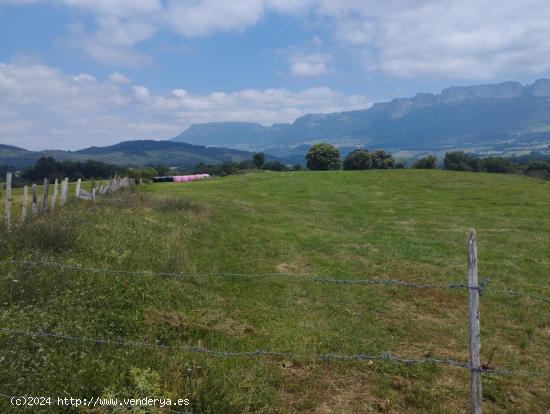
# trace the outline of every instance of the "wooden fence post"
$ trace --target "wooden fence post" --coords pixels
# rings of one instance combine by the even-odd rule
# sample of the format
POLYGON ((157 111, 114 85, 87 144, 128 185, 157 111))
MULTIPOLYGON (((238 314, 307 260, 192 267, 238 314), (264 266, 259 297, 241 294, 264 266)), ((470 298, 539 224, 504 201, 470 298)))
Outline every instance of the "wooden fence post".
POLYGON ((56 201, 58 194, 58 180, 57 178, 55 179, 54 190, 53 195, 51 201, 51 210, 53 211, 55 208, 56 201))
POLYGON ((68 197, 68 178, 66 178, 62 181, 61 194, 61 199, 60 203, 61 207, 64 207, 66 205, 68 197))
POLYGON ((476 233, 474 229, 470 229, 468 233, 468 280, 469 302, 469 345, 471 378, 471 402, 473 414, 482 414, 482 388, 480 356, 480 350, 481 346, 480 339, 480 323, 479 294, 477 256, 476 233))
POLYGON ((48 194, 49 182, 48 178, 44 178, 43 187, 43 194, 41 211, 44 213, 47 211, 48 198, 48 194))
POLYGON ((92 190, 92 201, 95 201, 96 197, 96 190, 95 186, 92 190))
POLYGON ((37 213, 38 215, 38 196, 36 188, 36 184, 33 184, 32 187, 32 214, 36 215, 37 213))
POLYGON ((11 213, 11 190, 12 178, 12 174, 11 172, 7 172, 6 177, 6 184, 5 182, 6 189, 6 197, 4 215, 4 223, 7 227, 8 226, 10 225, 11 213))
POLYGON ((76 198, 78 198, 80 194, 81 185, 81 181, 80 177, 77 181, 76 188, 76 198))
POLYGON ((26 219, 28 203, 28 187, 26 184, 23 189, 23 199, 21 215, 21 222, 22 222, 26 219))

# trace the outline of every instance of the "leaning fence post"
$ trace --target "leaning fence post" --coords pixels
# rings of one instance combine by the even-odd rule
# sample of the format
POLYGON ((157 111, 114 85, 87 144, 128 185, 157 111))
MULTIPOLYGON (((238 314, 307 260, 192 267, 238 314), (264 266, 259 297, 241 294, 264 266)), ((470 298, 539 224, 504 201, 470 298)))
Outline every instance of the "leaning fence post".
POLYGON ((55 179, 54 190, 53 195, 51 201, 51 210, 53 211, 55 208, 56 201, 58 194, 58 180, 57 178, 55 179))
POLYGON ((96 197, 96 189, 97 188, 93 187, 92 192, 92 201, 95 201, 96 197))
POLYGON ((7 172, 6 177, 6 197, 4 215, 4 224, 7 226, 11 225, 10 224, 11 212, 11 190, 12 178, 12 174, 11 172, 7 172))
POLYGON ((68 190, 68 178, 65 178, 62 182, 61 195, 61 199, 60 203, 61 207, 64 207, 65 206, 67 202, 68 190))
POLYGON ((482 414, 482 388, 480 356, 480 350, 481 346, 480 339, 480 322, 479 299, 478 273, 477 258, 476 233, 474 229, 470 229, 468 233, 468 280, 469 302, 469 346, 470 358, 471 380, 471 401, 473 414, 482 414))
POLYGON ((81 185, 81 181, 80 177, 77 181, 76 188, 76 198, 78 198, 80 194, 81 185))
POLYGON ((36 215, 38 212, 38 202, 37 189, 37 185, 35 184, 32 185, 32 189, 33 195, 32 193, 33 198, 32 207, 32 211, 33 215, 36 215))
POLYGON ((48 178, 44 178, 43 187, 43 194, 41 211, 44 213, 47 211, 48 195, 48 189, 49 183, 48 178))

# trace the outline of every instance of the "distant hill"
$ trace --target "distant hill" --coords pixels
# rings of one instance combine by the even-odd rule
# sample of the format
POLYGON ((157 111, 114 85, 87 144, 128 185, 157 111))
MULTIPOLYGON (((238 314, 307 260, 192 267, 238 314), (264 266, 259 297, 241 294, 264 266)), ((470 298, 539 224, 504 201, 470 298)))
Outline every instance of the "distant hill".
POLYGON ((383 147, 393 151, 415 152, 438 151, 457 148, 483 153, 513 153, 534 150, 550 153, 550 80, 539 80, 530 85, 523 85, 517 82, 506 82, 495 84, 447 88, 438 95, 422 93, 412 98, 397 98, 389 102, 375 104, 369 109, 329 114, 311 114, 297 118, 293 124, 279 124, 269 127, 248 123, 215 123, 194 125, 172 140, 253 150, 263 150, 278 156, 290 156, 297 151, 302 153, 304 147, 321 140, 331 142, 343 148, 366 146, 370 148, 383 147))
POLYGON ((239 161, 252 158, 252 154, 249 152, 224 148, 208 147, 168 141, 140 140, 122 142, 115 145, 104 147, 91 147, 76 151, 47 150, 43 151, 30 151, 17 147, 5 145, 0 145, 0 164, 5 164, 17 168, 22 168, 32 165, 42 156, 51 156, 58 160, 82 161, 92 159, 108 163, 129 166, 141 166, 153 164, 160 164, 185 168, 192 168, 200 162, 213 164, 228 161, 239 161))

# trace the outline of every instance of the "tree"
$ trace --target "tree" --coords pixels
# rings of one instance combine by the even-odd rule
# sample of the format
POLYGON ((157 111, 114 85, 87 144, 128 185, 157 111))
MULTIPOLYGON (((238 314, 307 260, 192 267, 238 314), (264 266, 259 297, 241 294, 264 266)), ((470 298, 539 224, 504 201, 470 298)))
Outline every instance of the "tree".
POLYGON ((386 169, 393 168, 395 164, 395 161, 393 157, 390 153, 386 153, 382 148, 378 150, 374 151, 371 155, 373 167, 375 169, 386 169))
POLYGON ((418 169, 436 169, 437 159, 434 155, 429 155, 425 157, 420 159, 419 159, 414 163, 413 168, 418 169))
POLYGON ((343 170, 364 170, 371 169, 373 165, 371 155, 368 150, 364 149, 356 149, 349 153, 344 160, 343 165, 343 170))
POLYGON ((263 167, 265 170, 276 171, 286 171, 288 170, 288 166, 278 161, 270 161, 265 163, 263 167))
POLYGON ((479 172, 484 170, 483 160, 471 154, 464 153, 463 151, 453 151, 445 154, 444 163, 445 168, 449 170, 479 172))
POLYGON ((452 151, 454 152, 449 152, 445 154, 444 163, 445 168, 449 170, 462 171, 469 171, 468 160, 467 154, 462 151, 452 151))
POLYGON ((265 162, 265 154, 262 152, 258 152, 253 155, 253 159, 252 160, 255 165, 258 169, 262 168, 265 162))
POLYGON ((487 172, 494 173, 511 173, 515 170, 513 165, 510 161, 505 159, 501 157, 488 157, 483 159, 484 168, 487 172))
POLYGON ((326 143, 320 143, 311 146, 306 155, 306 159, 307 167, 311 170, 319 170, 323 171, 328 170, 336 170, 340 169, 341 162, 340 155, 340 151, 335 147, 326 143))
POLYGON ((542 161, 534 161, 529 163, 524 173, 529 176, 546 179, 550 179, 550 162, 542 161))

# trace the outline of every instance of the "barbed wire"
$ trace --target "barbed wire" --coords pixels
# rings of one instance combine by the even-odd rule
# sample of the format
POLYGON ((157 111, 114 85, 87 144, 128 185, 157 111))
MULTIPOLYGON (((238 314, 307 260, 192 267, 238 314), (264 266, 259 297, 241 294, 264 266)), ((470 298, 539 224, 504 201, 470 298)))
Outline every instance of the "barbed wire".
POLYGON ((466 283, 461 282, 444 284, 429 284, 393 279, 341 279, 316 275, 281 273, 266 273, 254 274, 227 272, 195 273, 174 272, 132 271, 117 269, 89 267, 77 265, 71 265, 63 263, 50 261, 34 261, 10 259, 8 260, 0 261, 0 264, 12 264, 30 266, 45 266, 56 267, 67 270, 83 271, 94 273, 101 273, 120 274, 132 276, 187 277, 185 278, 202 277, 241 277, 249 279, 275 277, 294 279, 310 282, 322 283, 342 285, 383 286, 392 286, 431 290, 432 289, 475 289, 479 290, 481 294, 487 291, 489 292, 515 296, 524 296, 543 303, 550 304, 550 299, 541 295, 526 292, 504 289, 497 289, 487 286, 492 279, 486 278, 481 280, 478 286, 470 286, 466 283))
POLYGON ((167 272, 141 271, 133 271, 79 266, 49 261, 34 261, 10 259, 0 262, 2 264, 14 264, 30 266, 49 266, 69 270, 82 271, 94 273, 101 273, 122 274, 130 276, 149 276, 172 277, 209 277, 213 276, 222 277, 230 277, 257 278, 276 277, 294 279, 313 282, 342 285, 362 285, 397 286, 421 289, 441 289, 470 288, 482 290, 489 281, 488 279, 482 281, 478 287, 471 287, 463 283, 433 284, 418 283, 414 282, 392 279, 341 279, 315 275, 280 273, 270 273, 252 274, 225 272, 199 273, 167 272))
MULTIPOLYGON (((18 335, 37 337, 46 337, 71 341, 93 343, 103 345, 109 345, 150 348, 164 350, 180 350, 186 352, 204 354, 216 357, 281 357, 297 359, 313 359, 325 361, 372 361, 376 360, 409 365, 432 364, 443 365, 472 370, 470 363, 447 358, 441 359, 428 357, 422 358, 406 358, 395 355, 389 352, 384 352, 377 354, 355 354, 351 355, 334 353, 319 354, 313 353, 306 354, 290 352, 258 350, 252 351, 226 351, 214 350, 204 347, 167 345, 158 343, 150 343, 135 341, 102 339, 98 338, 83 337, 42 331, 25 331, 6 328, 0 328, 2 332, 18 335)), ((543 377, 550 376, 550 372, 506 370, 501 370, 490 368, 485 369, 481 368, 475 370, 485 374, 489 374, 513 376, 534 376, 543 377)))

